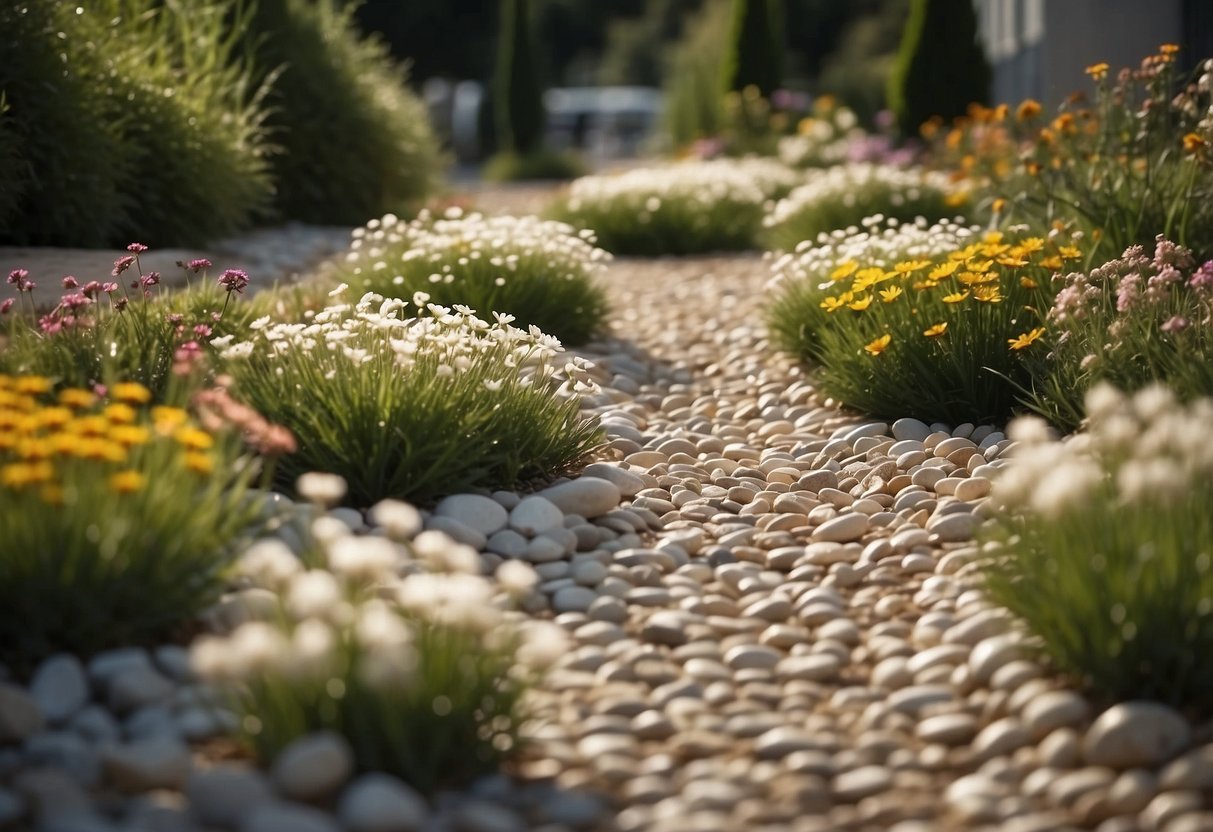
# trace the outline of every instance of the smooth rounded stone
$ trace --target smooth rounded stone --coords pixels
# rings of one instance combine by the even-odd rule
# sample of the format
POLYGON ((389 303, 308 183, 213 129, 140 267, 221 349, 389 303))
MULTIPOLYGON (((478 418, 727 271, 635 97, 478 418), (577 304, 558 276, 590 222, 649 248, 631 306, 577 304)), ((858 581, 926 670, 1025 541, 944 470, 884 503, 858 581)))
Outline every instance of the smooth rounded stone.
POLYGON ((521 534, 513 529, 508 528, 497 531, 488 537, 485 546, 487 551, 498 554, 507 558, 519 558, 524 556, 527 551, 529 541, 521 534))
POLYGON ((1101 767, 1087 767, 1067 772, 1051 778, 1045 790, 1048 797, 1053 804, 1068 807, 1072 806, 1085 795, 1097 791, 1105 791, 1116 778, 1116 772, 1109 768, 1101 767))
POLYGON ((594 559, 584 559, 582 560, 574 560, 569 569, 569 575, 576 584, 589 587, 598 585, 608 576, 609 570, 603 563, 594 559))
POLYGON ((880 661, 872 670, 870 677, 870 683, 874 686, 890 690, 895 690, 906 686, 913 682, 913 675, 907 668, 908 659, 904 656, 891 656, 880 661))
POLYGON ((896 690, 887 697, 886 702, 890 709, 912 716, 916 715, 928 706, 950 702, 954 700, 954 693, 950 686, 938 684, 919 684, 896 690))
POLYGON ((728 681, 732 679, 732 674, 724 664, 707 657, 694 657, 686 661, 683 667, 685 673, 691 678, 705 682, 720 681, 728 681))
POLYGON ((979 724, 976 718, 966 713, 950 713, 928 717, 919 722, 915 730, 915 735, 924 742, 948 745, 958 745, 969 742, 977 735, 979 724))
POLYGON ((967 449, 976 450, 976 444, 964 437, 951 436, 938 442, 932 449, 934 456, 941 458, 946 458, 958 450, 967 449))
POLYGON ((1141 769, 1131 769, 1121 773, 1109 787, 1106 794, 1107 808, 1111 813, 1119 815, 1133 815, 1144 809, 1159 792, 1158 778, 1151 772, 1141 769))
MULTIPOLYGON (((846 491, 835 488, 826 487, 821 489, 818 494, 818 498, 833 507, 839 509, 845 508, 851 506, 855 501, 855 497, 846 491)), ((824 506, 818 506, 819 509, 824 506)))
POLYGON ((609 481, 617 487, 623 497, 632 497, 645 487, 645 483, 641 476, 633 472, 607 462, 596 462, 588 465, 582 470, 582 477, 595 477, 609 481))
POLYGON ((47 731, 28 737, 23 746, 24 765, 31 766, 49 765, 63 769, 82 785, 88 787, 96 786, 101 778, 101 764, 99 752, 78 734, 68 731, 47 731))
POLYGON ((1040 742, 1036 750, 1036 758, 1045 765, 1054 768, 1072 768, 1078 765, 1081 759, 1080 742, 1080 736, 1074 729, 1067 727, 1062 727, 1051 732, 1040 742))
POLYGON ((122 725, 128 739, 144 739, 160 736, 181 737, 179 723, 170 707, 165 704, 142 707, 129 716, 122 725))
POLYGON ((585 611, 589 619, 596 621, 605 621, 617 624, 621 624, 627 620, 628 613, 626 604, 621 598, 605 595, 601 595, 594 598, 585 611))
POLYGON ((133 670, 153 667, 149 653, 144 648, 119 648, 101 652, 90 659, 87 665, 88 674, 94 685, 103 686, 115 675, 133 670))
POLYGON ((986 497, 990 494, 992 486, 991 480, 983 477, 971 476, 958 483, 953 493, 956 498, 963 501, 970 502, 986 497))
POLYGON ((425 528, 429 530, 440 531, 457 542, 471 547, 479 551, 485 548, 487 541, 486 535, 480 531, 452 516, 432 515, 425 520, 425 528))
POLYGON ((868 530, 870 523, 869 517, 861 513, 847 513, 829 520, 814 529, 811 535, 812 540, 818 542, 829 542, 846 543, 857 540, 868 530))
POLYGON ((16 822, 21 819, 25 812, 24 802, 20 796, 6 788, 0 787, 0 828, 7 828, 15 826, 16 822))
POLYGON ((54 725, 67 720, 87 704, 90 698, 90 690, 85 668, 77 657, 66 654, 60 654, 51 657, 41 663, 30 680, 29 693, 47 721, 54 725))
POLYGON ((753 753, 759 760, 783 759, 794 753, 819 749, 821 741, 804 729, 789 725, 785 725, 768 730, 754 740, 753 753))
POLYGON ((793 606, 790 600, 782 595, 773 595, 755 602, 745 607, 742 611, 742 616, 760 619, 774 623, 785 622, 793 614, 793 606))
POLYGON ((596 592, 586 587, 574 585, 563 587, 557 590, 552 598, 552 607, 557 613, 570 612, 586 612, 599 596, 596 592))
POLYGON ((1162 704, 1146 701, 1130 701, 1115 705, 1100 715, 1089 728, 1083 740, 1082 749, 1084 759, 1088 764, 1119 769, 1151 766, 1166 762, 1185 749, 1191 743, 1192 731, 1190 723, 1175 710, 1162 704))
POLYGON ((176 737, 155 737, 124 744, 104 745, 101 750, 101 759, 106 779, 116 788, 125 792, 140 792, 155 789, 180 789, 185 783, 191 769, 192 759, 189 747, 176 737))
POLYGON ((970 652, 968 648, 962 645, 948 644, 939 644, 918 652, 909 659, 906 666, 909 671, 916 676, 924 671, 943 665, 951 667, 965 662, 969 657, 970 652))
POLYGON ((622 496, 619 487, 608 480, 592 477, 582 477, 577 479, 555 485, 541 491, 539 495, 549 501, 566 514, 576 514, 588 519, 598 517, 616 508, 619 504, 622 496))
POLYGON ((782 653, 769 647, 755 644, 745 644, 732 647, 724 653, 724 660, 727 665, 734 670, 744 670, 751 669, 770 670, 774 669, 782 657, 782 653))
MULTIPOLYGON (((841 543, 834 541, 819 541, 808 544, 804 550, 803 560, 806 563, 818 566, 832 566, 836 564, 856 564, 860 559, 863 549, 858 543, 841 543)), ((854 515, 860 517, 864 515, 854 515)))
POLYGON ((1018 635, 1011 633, 1005 633, 984 639, 973 646, 968 663, 976 682, 986 684, 996 670, 1014 660, 1020 659, 1022 655, 1021 641, 1018 635))
POLYGON ((1159 786, 1166 790, 1213 790, 1213 744, 1202 746, 1180 756, 1163 768, 1159 775, 1159 786))
POLYGON ((333 794, 345 784, 355 769, 353 752, 346 739, 333 731, 320 731, 301 737, 290 743, 280 752, 270 768, 270 777, 280 794, 293 800, 308 801, 319 800, 333 794))
POLYGON ((1196 810, 1186 810, 1180 813, 1168 816, 1165 826, 1161 827, 1162 832, 1208 832, 1213 829, 1213 811, 1199 811, 1199 806, 1196 810))
POLYGON ((706 536, 703 530, 698 528, 688 528, 670 531, 663 534, 659 545, 667 543, 681 548, 689 555, 696 555, 700 553, 704 544, 706 536))
POLYGON ((383 773, 374 772, 361 775, 343 791, 337 805, 336 813, 343 826, 350 832, 413 832, 422 828, 429 817, 429 807, 424 798, 415 790, 396 777, 383 773))
POLYGON ((1025 725, 1034 739, 1040 739, 1061 727, 1077 727, 1086 723, 1091 714, 1090 704, 1080 695, 1070 690, 1050 690, 1039 694, 1025 704, 1021 714, 1025 725))
POLYGON ((932 556, 923 554, 909 554, 902 558, 899 564, 901 571, 908 575, 914 574, 931 573, 935 571, 936 565, 936 561, 932 556))
POLYGON ((34 698, 23 687, 5 682, 0 682, 0 744, 21 742, 42 730, 45 723, 43 714, 34 698))
POLYGON ((971 539, 978 526, 978 519, 971 514, 961 513, 951 513, 942 515, 937 514, 928 521, 926 528, 933 536, 941 542, 963 542, 971 539))
POLYGON ((686 643, 688 639, 687 632, 688 619, 687 614, 675 611, 662 610, 652 614, 641 627, 641 639, 647 642, 675 647, 686 643))
POLYGON ((859 425, 844 431, 838 438, 842 439, 847 443, 853 445, 858 439, 869 437, 881 437, 887 435, 889 430, 889 424, 882 422, 872 422, 859 425))
POLYGON ((837 656, 829 653, 816 653, 802 656, 793 656, 780 660, 775 667, 775 675, 782 680, 789 680, 793 679, 820 682, 830 681, 837 678, 841 670, 842 662, 837 656))
POLYGON ((524 498, 509 512, 508 518, 509 528, 528 537, 533 537, 549 530, 563 528, 564 513, 544 497, 532 495, 524 498))
POLYGON ((854 646, 859 644, 862 638, 860 629, 853 621, 847 618, 838 618, 821 624, 816 630, 816 634, 819 639, 831 639, 849 646, 854 646))
POLYGON ((90 704, 81 709, 71 718, 68 727, 72 730, 91 742, 98 743, 119 739, 121 735, 121 728, 116 720, 109 711, 99 704, 90 704))
POLYGON ((911 418, 902 418, 895 421, 892 425, 892 434, 895 439, 903 441, 908 440, 923 442, 931 433, 930 427, 922 421, 911 418))
POLYGON ((242 817, 238 832, 341 832, 341 827, 331 815, 318 809, 307 806, 279 801, 267 801, 258 804, 242 817))
POLYGON ((835 798, 847 802, 856 802, 866 797, 891 789, 894 782, 893 772, 885 766, 877 765, 864 765, 837 775, 830 785, 835 798))
POLYGON ((41 822, 40 826, 46 826, 52 821, 64 816, 91 814, 94 809, 89 793, 71 777, 60 769, 51 767, 37 767, 18 770, 7 785, 23 800, 28 812, 41 822))
POLYGON ((899 530, 888 539, 889 546, 895 551, 903 551, 911 549, 917 546, 923 546, 928 544, 930 535, 924 528, 910 527, 899 530))
POLYGON ((267 777, 260 770, 246 766, 225 764, 192 772, 185 783, 184 792, 193 813, 204 825, 226 828, 233 828, 237 826, 242 816, 257 805, 275 799, 267 777))
POLYGON ((631 718, 630 729, 634 736, 642 740, 664 740, 676 734, 676 729, 672 721, 662 712, 655 710, 646 710, 631 718))
POLYGON ((981 729, 973 739, 971 746, 974 757, 979 760, 1008 755, 1030 743, 1031 737, 1027 729, 1019 719, 1014 717, 1006 717, 992 722, 981 729))
POLYGON ((938 482, 947 476, 940 468, 929 466, 925 466, 917 469, 911 475, 911 481, 912 485, 918 486, 933 492, 935 487, 938 482))
POLYGON ((526 549, 521 557, 529 563, 538 564, 551 563, 562 559, 566 554, 566 548, 561 542, 542 534, 528 541, 526 549))
POLYGON ((179 684, 185 684, 194 680, 194 674, 190 665, 190 652, 188 648, 177 645, 163 645, 152 650, 155 666, 175 682, 179 684))
POLYGON ((439 502, 433 511, 436 516, 452 518, 487 537, 506 527, 509 521, 509 514, 505 508, 490 497, 474 494, 457 494, 446 497, 439 502))

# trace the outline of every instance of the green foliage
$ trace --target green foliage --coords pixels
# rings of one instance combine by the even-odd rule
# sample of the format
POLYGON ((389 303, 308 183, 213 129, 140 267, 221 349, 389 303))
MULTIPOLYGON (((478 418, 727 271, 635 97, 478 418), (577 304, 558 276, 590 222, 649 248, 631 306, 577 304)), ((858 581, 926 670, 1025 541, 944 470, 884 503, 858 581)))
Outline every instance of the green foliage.
POLYGON ((663 118, 665 128, 676 146, 686 145, 695 140, 716 134, 723 123, 722 97, 720 93, 719 68, 727 47, 729 27, 729 6, 718 0, 706 4, 702 12, 691 21, 682 40, 672 49, 663 92, 665 107, 663 118))
POLYGON ((987 540, 997 545, 985 562, 986 588, 992 599, 1021 618, 1059 669, 1078 678, 1099 695, 1114 699, 1157 699, 1177 705, 1207 706, 1213 675, 1207 656, 1213 645, 1213 568, 1213 515, 1207 509, 1213 497, 1213 456, 1209 454, 1208 427, 1213 421, 1213 404, 1205 398, 1183 408, 1164 387, 1145 388, 1130 399, 1104 384, 1092 390, 1086 402, 1090 425, 1083 435, 1061 442, 1048 441, 1037 419, 1012 424, 1010 433, 1020 447, 996 483, 991 500, 996 520, 986 530, 987 540))
POLYGON ((1075 430, 1083 418, 1083 397, 1097 384, 1104 381, 1130 393, 1156 382, 1163 382, 1183 401, 1213 395, 1213 334, 1209 324, 1213 310, 1213 260, 1198 268, 1191 252, 1160 237, 1150 257, 1140 246, 1131 247, 1124 256, 1084 273, 1073 273, 1054 279, 1061 286, 1048 316, 1050 349, 1047 358, 1040 355, 1031 389, 1024 392, 1028 407, 1062 429, 1075 430))
POLYGON ((972 0, 913 0, 895 65, 889 77, 887 98, 903 136, 916 136, 921 125, 934 115, 949 119, 962 115, 971 103, 987 103, 990 94, 991 70, 978 37, 976 14, 972 0))
POLYGON ((140 645, 171 636, 176 629, 218 598, 234 540, 247 529, 258 508, 247 489, 256 465, 239 463, 241 451, 238 437, 208 433, 191 424, 185 411, 140 408, 151 395, 139 385, 117 384, 110 387, 111 402, 89 403, 96 398, 84 389, 69 389, 57 407, 51 403, 49 380, 33 376, 0 376, 0 423, 6 426, 0 450, 0 602, 7 613, 0 617, 0 660, 21 671, 62 650, 86 655, 111 647, 140 645), (11 434, 22 430, 21 443, 11 434))
POLYGON ((281 217, 319 224, 354 225, 388 211, 414 210, 440 183, 442 161, 423 103, 406 87, 404 70, 393 64, 383 43, 360 37, 352 18, 354 7, 329 0, 258 0, 248 26, 243 29, 245 49, 255 63, 258 82, 274 82, 267 100, 266 130, 280 151, 273 159, 277 189, 276 208, 281 217))
POLYGON ((570 180, 586 174, 585 165, 575 153, 540 149, 525 156, 510 152, 500 153, 490 158, 485 164, 482 175, 486 181, 497 182, 506 182, 544 180, 570 180))
MULTIPOLYGON (((283 545, 266 540, 249 549, 235 568, 242 581, 277 594, 281 600, 268 621, 256 620, 240 625, 229 637, 204 636, 195 643, 191 662, 196 671, 226 694, 240 720, 242 735, 267 767, 293 741, 319 731, 336 732, 350 744, 358 770, 393 774, 425 793, 455 787, 493 771, 520 748, 519 733, 527 713, 521 697, 545 667, 567 648, 567 640, 554 624, 521 621, 510 611, 511 601, 501 589, 510 572, 531 584, 539 580, 530 566, 515 562, 501 569, 500 585, 480 576, 478 553, 434 531, 424 533, 411 545, 328 530, 321 546, 329 567, 306 570, 283 545)), ((420 516, 410 505, 376 505, 375 515, 390 514, 388 528, 420 527, 420 516)))
POLYGON ((865 125, 872 125, 877 115, 887 107, 887 89, 908 12, 909 0, 884 0, 876 10, 853 18, 842 32, 836 49, 825 57, 817 83, 819 89, 828 92, 847 104, 865 125))
POLYGON ((732 18, 723 76, 724 90, 740 92, 751 86, 755 87, 763 97, 768 97, 782 85, 784 47, 780 17, 781 10, 779 0, 732 0, 732 18))
POLYGON ((24 193, 29 184, 31 172, 23 154, 23 141, 14 119, 8 115, 9 107, 4 93, 0 89, 0 227, 7 227, 14 219, 24 193))
POLYGON ((535 152, 542 146, 545 117, 541 86, 531 32, 531 20, 529 12, 529 0, 501 0, 501 26, 497 60, 495 98, 497 130, 501 146, 510 151, 524 155, 535 152))
POLYGON ((358 296, 371 291, 388 297, 413 298, 416 292, 424 292, 432 304, 469 306, 487 320, 494 312, 512 316, 520 329, 535 326, 569 346, 583 343, 602 328, 607 307, 604 291, 593 280, 610 256, 593 245, 593 235, 585 232, 578 236, 570 226, 529 217, 461 215, 454 211, 437 220, 425 212, 417 219, 406 224, 390 216, 369 228, 331 278, 348 283, 358 296))
POLYGON ((349 500, 362 507, 387 497, 423 500, 475 488, 504 489, 530 477, 550 476, 582 458, 599 442, 596 429, 578 416, 578 400, 558 395, 553 378, 557 351, 548 338, 498 326, 483 326, 469 314, 445 312, 436 306, 414 319, 400 315, 405 302, 368 295, 353 309, 343 303, 316 314, 307 325, 272 324, 259 330, 246 342, 218 341, 224 368, 235 378, 234 392, 266 417, 289 428, 297 436, 299 451, 282 460, 280 481, 287 487, 306 471, 339 473, 349 484, 349 500))

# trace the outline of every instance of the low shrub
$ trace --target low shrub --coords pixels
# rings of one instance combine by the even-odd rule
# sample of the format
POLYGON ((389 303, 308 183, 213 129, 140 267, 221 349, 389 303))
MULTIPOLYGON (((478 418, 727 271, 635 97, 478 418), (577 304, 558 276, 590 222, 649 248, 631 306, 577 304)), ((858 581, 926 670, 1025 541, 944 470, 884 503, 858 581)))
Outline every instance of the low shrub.
POLYGON ((1208 428, 1213 422, 1213 403, 1204 398, 1184 407, 1164 388, 1152 385, 1130 398, 1103 384, 1087 393, 1088 431, 1063 441, 1050 441, 1040 419, 1030 418, 1012 424, 1011 435, 1018 440, 1018 450, 994 486, 995 520, 985 534, 999 546, 985 564, 986 592, 1025 622, 1058 668, 1081 679, 1099 695, 1117 699, 1157 699, 1178 705, 1207 706, 1213 675, 1207 656, 1213 645, 1213 574, 1210 547, 1213 536, 1213 517, 1207 509, 1213 497, 1213 446, 1208 441, 1208 428))
POLYGON ((852 145, 868 134, 859 125, 857 116, 848 106, 838 104, 830 96, 821 96, 814 102, 811 114, 800 120, 795 133, 778 139, 777 154, 780 160, 790 166, 800 168, 827 167, 848 160, 852 145))
MULTIPOLYGON (((287 488, 302 473, 319 470, 339 474, 349 483, 349 500, 362 507, 387 497, 423 500, 472 488, 505 488, 529 477, 551 475, 583 457, 599 441, 596 427, 578 417, 578 399, 560 394, 582 386, 575 359, 564 365, 563 379, 554 364, 560 354, 557 342, 533 329, 530 334, 503 323, 487 324, 462 306, 453 311, 432 304, 420 306, 416 317, 405 317, 407 302, 367 293, 356 305, 337 303, 297 324, 272 324, 259 319, 250 340, 234 343, 230 337, 212 340, 234 380, 233 393, 269 418, 288 427, 298 438, 299 450, 279 464, 280 480, 287 488)), ((413 302, 425 305, 426 296, 418 294, 413 302)))
POLYGON ((250 278, 241 270, 225 270, 216 281, 206 275, 212 263, 200 259, 181 264, 188 280, 198 284, 183 291, 165 291, 158 272, 144 272, 138 257, 147 247, 132 243, 105 281, 92 281, 82 284, 73 276, 63 277, 64 293, 55 308, 41 315, 27 298, 34 285, 26 270, 11 271, 7 281, 18 295, 0 303, 0 314, 13 319, 8 322, 8 344, 0 353, 0 371, 43 375, 54 378, 57 383, 89 388, 119 379, 138 382, 148 388, 156 402, 182 398, 200 379, 195 366, 209 354, 208 339, 229 332, 243 332, 251 319, 233 296, 242 293, 250 278))
MULTIPOLYGON (((827 314, 805 313, 817 342, 809 354, 821 361, 815 375, 823 391, 848 405, 878 417, 912 416, 927 422, 999 422, 1010 415, 1019 387, 1029 382, 1030 362, 1023 357, 1046 347, 1038 342, 1045 330, 1041 324, 1052 297, 1048 285, 1051 274, 1067 259, 1082 257, 1076 248, 1035 237, 1008 237, 995 232, 944 255, 917 256, 891 265, 873 265, 863 259, 844 260, 830 275, 831 282, 823 288, 777 298, 776 303, 795 302, 802 311, 814 302, 827 314)), ((795 315, 790 309, 770 314, 787 322, 795 315)))
POLYGON ((0 618, 0 659, 16 670, 28 669, 41 658, 63 650, 86 655, 110 647, 140 645, 169 635, 218 597, 234 540, 249 527, 258 507, 246 489, 257 468, 243 457, 239 437, 202 429, 183 409, 147 406, 152 392, 135 382, 111 384, 104 399, 83 388, 66 387, 55 396, 50 378, 0 375, 0 603, 6 611, 0 618))
POLYGON ((1030 408, 1061 428, 1076 429, 1083 416, 1083 398, 1089 390, 1103 380, 1128 393, 1161 381, 1185 401, 1213 393, 1213 260, 1199 266, 1191 251, 1158 237, 1151 257, 1141 245, 1132 246, 1120 257, 1086 273, 1076 272, 1054 278, 1062 286, 1048 315, 1048 356, 1040 356, 1033 386, 1025 398, 1030 408))
POLYGON ((577 227, 593 230, 600 246, 618 255, 661 256, 754 248, 767 196, 753 174, 732 159, 701 162, 685 162, 664 167, 632 169, 621 174, 584 177, 573 182, 566 197, 552 209, 555 216, 577 227))
POLYGON ((376 39, 361 37, 352 16, 358 5, 327 0, 258 0, 250 22, 240 30, 258 82, 274 82, 267 100, 266 131, 280 151, 273 159, 277 209, 282 218, 320 224, 353 226, 389 211, 415 210, 441 183, 442 159, 423 104, 406 86, 404 70, 392 63, 386 47, 376 39))
POLYGON ((903 168, 863 163, 852 163, 807 172, 805 183, 774 205, 764 218, 765 236, 774 247, 792 251, 801 242, 815 238, 818 234, 857 225, 863 218, 878 214, 908 222, 920 216, 932 221, 964 211, 967 201, 964 193, 956 189, 946 176, 918 168, 903 168))
POLYGON ((611 256, 594 246, 592 232, 577 233, 565 224, 528 217, 465 215, 453 208, 437 219, 426 212, 407 224, 391 214, 358 230, 345 263, 335 274, 359 295, 370 291, 389 297, 412 298, 417 291, 425 292, 433 304, 468 306, 486 319, 494 313, 511 316, 520 328, 534 326, 568 344, 582 344, 601 328, 606 309, 605 292, 592 280, 611 256))
MULTIPOLYGON (((543 669, 567 650, 567 638, 556 625, 516 617, 504 587, 522 589, 539 581, 532 568, 516 561, 504 565, 500 584, 480 576, 477 552, 431 530, 402 543, 382 537, 354 537, 324 516, 314 524, 328 562, 307 570, 283 544, 259 541, 242 556, 235 571, 245 583, 276 593, 279 602, 270 619, 245 622, 227 636, 203 636, 192 647, 191 663, 200 676, 220 688, 239 715, 244 737, 266 765, 291 742, 315 731, 334 731, 348 740, 358 770, 389 772, 425 792, 462 785, 492 771, 521 748, 520 728, 528 715, 521 698, 543 669)), ((405 503, 376 505, 375 513, 392 513, 392 526, 420 527, 420 515, 405 503)))
POLYGON ((541 149, 527 154, 504 152, 492 156, 485 164, 482 175, 486 181, 499 182, 508 182, 538 180, 570 180, 586 174, 586 167, 579 157, 570 151, 556 151, 541 149))

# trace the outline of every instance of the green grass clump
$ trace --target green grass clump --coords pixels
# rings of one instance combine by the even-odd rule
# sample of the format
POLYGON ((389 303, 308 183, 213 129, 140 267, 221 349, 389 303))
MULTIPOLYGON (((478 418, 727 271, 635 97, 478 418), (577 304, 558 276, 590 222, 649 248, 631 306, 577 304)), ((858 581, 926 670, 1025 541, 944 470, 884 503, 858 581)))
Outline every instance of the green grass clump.
POLYGON ((528 217, 463 215, 455 208, 439 219, 424 211, 418 219, 405 224, 391 214, 359 230, 347 259, 335 272, 335 278, 347 282, 358 296, 366 292, 407 299, 422 291, 433 304, 468 306, 486 319, 495 313, 512 316, 519 328, 534 326, 570 345, 581 344, 601 329, 606 310, 605 292, 592 280, 611 256, 594 246, 592 233, 578 233, 565 224, 528 217))
POLYGON ((1213 672, 1207 657, 1213 646, 1213 516, 1207 509, 1213 497, 1213 455, 1207 433, 1213 421, 1213 402, 1205 398, 1185 407, 1165 387, 1148 387, 1130 398, 1103 384, 1087 396, 1088 430, 1063 442, 1048 441, 1043 423, 1036 418, 1013 424, 1010 431, 1022 446, 996 484, 992 499, 998 511, 985 536, 999 545, 985 563, 986 588, 992 599, 1021 618, 1059 669, 1076 677, 1100 695, 1113 699, 1158 699, 1172 704, 1207 707, 1213 672))
POLYGON ((849 163, 807 172, 805 183, 775 204, 764 219, 765 237, 773 247, 789 251, 821 234, 856 226, 865 218, 878 215, 907 222, 919 217, 932 221, 963 212, 966 203, 963 195, 956 191, 945 175, 914 168, 905 168, 867 163, 849 163))
POLYGON ((1213 394, 1213 332, 1208 324, 1213 313, 1213 260, 1198 267, 1192 252, 1159 236, 1151 252, 1139 245, 1131 246, 1122 256, 1087 272, 1058 276, 1059 292, 1048 314, 1048 357, 1040 356, 1031 389, 1024 392, 1028 407, 1062 429, 1073 430, 1082 421, 1084 395, 1101 380, 1129 393, 1155 382, 1163 382, 1184 401, 1213 394))
MULTIPOLYGON (((1020 388, 1030 381, 1031 355, 1043 349, 1043 313, 1052 296, 1048 288, 1050 276, 1066 260, 1081 257, 1077 249, 1034 237, 1003 238, 997 232, 942 252, 939 245, 950 237, 966 239, 956 226, 943 226, 924 235, 935 242, 902 249, 907 259, 893 262, 887 256, 897 245, 856 247, 821 278, 793 277, 780 281, 768 315, 775 339, 782 347, 818 364, 815 375, 824 392, 861 411, 883 418, 915 417, 927 422, 999 422, 1009 416, 1020 388)), ((813 252, 803 255, 811 264, 813 252)))
POLYGON ((594 231, 600 246, 617 255, 660 256, 749 249, 755 247, 767 195, 756 177, 733 159, 708 162, 688 162, 656 168, 633 169, 621 174, 588 176, 573 182, 566 197, 553 206, 552 214, 574 226, 594 231))
MULTIPOLYGON (((526 478, 554 474, 580 459, 599 442, 595 427, 578 417, 578 400, 559 394, 555 361, 560 354, 553 338, 479 320, 470 313, 431 306, 411 318, 402 314, 407 302, 367 294, 356 306, 336 304, 298 324, 273 324, 257 329, 249 341, 218 340, 224 369, 234 377, 233 393, 266 417, 289 428, 298 439, 298 452, 282 460, 278 468, 286 485, 308 471, 328 471, 346 478, 351 503, 364 507, 386 497, 426 500, 471 488, 506 488, 526 478)), ((565 391, 581 387, 581 379, 564 378, 565 391)))
POLYGON ((541 149, 527 154, 520 154, 513 152, 502 152, 491 157, 485 164, 482 175, 486 181, 499 182, 508 182, 538 180, 569 180, 585 175, 586 167, 577 155, 568 151, 556 151, 541 149))
POLYGON ((376 39, 360 36, 353 19, 356 5, 329 0, 257 0, 252 18, 242 31, 247 52, 255 64, 257 82, 274 81, 268 97, 265 128, 279 151, 273 159, 273 173, 277 186, 276 209, 283 218, 321 224, 353 226, 387 212, 417 208, 441 183, 442 161, 423 103, 406 87, 404 70, 391 61, 386 47, 376 39))
MULTIPOLYGON (((278 594, 281 602, 271 621, 246 622, 228 636, 207 636, 195 642, 191 662, 200 675, 226 692, 240 719, 243 737, 266 766, 293 741, 319 731, 335 732, 349 743, 358 770, 390 773, 428 794, 442 788, 458 787, 495 770, 521 747, 520 729, 528 714, 521 699, 545 666, 567 649, 567 638, 552 624, 519 621, 504 589, 538 581, 533 569, 519 562, 505 566, 499 584, 480 576, 477 553, 436 532, 425 532, 411 543, 342 534, 325 538, 326 568, 305 569, 288 549, 272 542, 258 543, 241 558, 236 571, 244 581, 278 594)), ((421 518, 407 503, 383 508, 417 527, 421 518)))
POLYGON ((138 383, 111 384, 106 401, 81 388, 65 388, 55 397, 51 380, 40 376, 0 376, 0 604, 6 612, 0 619, 0 659, 19 672, 62 650, 87 655, 110 647, 140 645, 171 636, 173 631, 218 598, 234 540, 247 529, 258 508, 247 492, 255 466, 237 464, 242 452, 238 437, 201 430, 182 409, 144 407, 152 393, 138 383))

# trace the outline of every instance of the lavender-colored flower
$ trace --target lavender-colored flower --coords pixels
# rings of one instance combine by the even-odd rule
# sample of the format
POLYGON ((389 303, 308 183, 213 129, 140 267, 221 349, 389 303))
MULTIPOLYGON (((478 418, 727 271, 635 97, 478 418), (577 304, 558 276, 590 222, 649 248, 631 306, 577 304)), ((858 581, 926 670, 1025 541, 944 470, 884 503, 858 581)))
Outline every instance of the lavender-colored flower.
POLYGON ((212 267, 212 262, 205 258, 195 258, 197 259, 192 259, 183 266, 190 271, 196 273, 212 267))
POLYGON ((116 277, 120 275, 128 269, 135 261, 135 255, 124 255, 116 260, 111 274, 116 277))
POLYGON ((74 289, 79 287, 79 284, 77 280, 74 276, 69 275, 62 278, 62 287, 65 289, 74 289))
POLYGON ((1163 332, 1172 333, 1181 331, 1189 327, 1189 321, 1185 318, 1179 315, 1175 315, 1159 326, 1163 332))
POLYGON ((139 243, 131 243, 126 248, 127 251, 136 254, 140 254, 145 252, 149 249, 146 245, 139 243))
POLYGON ((216 282, 229 292, 242 293, 249 283, 249 276, 245 271, 237 269, 226 269, 216 282))

